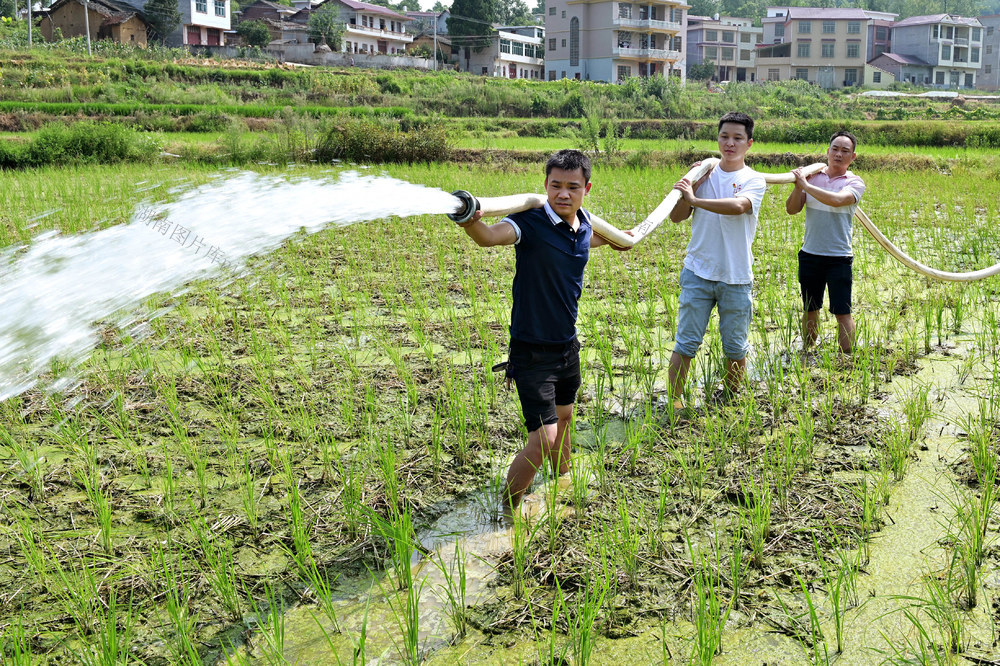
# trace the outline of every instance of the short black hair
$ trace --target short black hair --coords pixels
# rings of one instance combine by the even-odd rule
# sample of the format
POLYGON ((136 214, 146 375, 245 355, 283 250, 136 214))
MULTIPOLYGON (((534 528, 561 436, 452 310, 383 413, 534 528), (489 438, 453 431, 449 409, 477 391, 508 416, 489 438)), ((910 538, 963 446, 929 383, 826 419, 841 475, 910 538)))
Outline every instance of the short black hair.
POLYGON ((837 138, 842 136, 850 139, 852 143, 852 152, 856 152, 856 148, 858 143, 856 136, 852 133, 848 131, 844 130, 839 130, 832 135, 829 143, 832 145, 832 142, 837 138))
POLYGON ((718 125, 718 131, 721 131, 723 124, 730 123, 740 124, 744 126, 747 134, 748 139, 753 139, 754 120, 747 114, 740 112, 729 112, 720 118, 718 125))
POLYGON ((592 173, 592 166, 590 158, 581 151, 574 149, 565 149, 557 152, 550 157, 546 164, 545 173, 547 178, 554 168, 571 171, 581 168, 585 183, 589 183, 592 173))

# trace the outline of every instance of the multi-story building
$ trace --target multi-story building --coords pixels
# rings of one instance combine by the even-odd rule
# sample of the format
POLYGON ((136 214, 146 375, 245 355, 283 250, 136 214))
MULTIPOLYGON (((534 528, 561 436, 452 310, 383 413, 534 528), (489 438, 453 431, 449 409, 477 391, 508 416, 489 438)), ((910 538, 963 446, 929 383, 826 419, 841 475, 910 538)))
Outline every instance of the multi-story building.
POLYGON ((937 14, 911 17, 898 22, 893 27, 892 44, 894 53, 918 58, 930 66, 930 85, 945 88, 974 87, 982 62, 983 36, 983 26, 977 18, 968 18, 947 14, 937 14))
POLYGON ((978 17, 984 31, 983 36, 982 67, 977 78, 977 88, 994 91, 1000 89, 1000 14, 978 17))
POLYGON ((859 85, 864 82, 868 35, 869 14, 860 9, 834 9, 799 7, 776 8, 770 7, 763 21, 762 45, 756 55, 756 80, 777 80, 798 79, 807 80, 827 89, 859 85))
POLYGON ((545 52, 547 79, 552 80, 564 78, 618 82, 630 77, 670 76, 686 79, 684 39, 686 34, 688 5, 681 0, 646 0, 639 2, 612 0, 547 0, 545 22, 547 45, 545 52))
POLYGON ((343 51, 350 53, 387 54, 400 54, 405 53, 407 45, 413 42, 413 36, 407 33, 406 24, 413 20, 385 7, 355 0, 325 0, 342 6, 340 14, 345 23, 345 29, 343 37, 343 51))
POLYGON ((181 22, 179 28, 166 38, 165 43, 172 45, 223 46, 225 42, 224 34, 231 29, 231 13, 229 0, 180 0, 178 6, 181 16, 181 22))
POLYGON ((874 12, 866 10, 866 12, 873 19, 869 22, 868 29, 868 46, 866 56, 866 60, 870 60, 886 52, 891 51, 891 42, 892 30, 897 14, 891 14, 886 18, 879 18, 874 16, 874 12))
POLYGON ((495 33, 489 36, 489 45, 478 51, 467 46, 459 47, 459 68, 477 75, 501 77, 513 79, 543 79, 545 70, 544 29, 539 26, 506 26, 497 28, 495 33))
POLYGON ((755 52, 762 39, 762 28, 753 26, 753 19, 728 17, 712 18, 689 15, 686 34, 686 63, 688 68, 711 61, 715 66, 714 78, 719 81, 735 80, 740 81, 754 81, 756 76, 754 68, 755 60, 755 52))

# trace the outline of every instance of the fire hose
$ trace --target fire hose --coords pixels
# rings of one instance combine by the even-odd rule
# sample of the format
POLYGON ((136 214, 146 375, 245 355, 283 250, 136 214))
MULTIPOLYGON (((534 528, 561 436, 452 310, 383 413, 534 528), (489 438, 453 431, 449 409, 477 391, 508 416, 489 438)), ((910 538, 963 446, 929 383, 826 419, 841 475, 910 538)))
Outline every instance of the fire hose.
MULTIPOLYGON (((943 271, 930 267, 909 256, 892 243, 877 227, 862 209, 856 208, 855 216, 864 228, 882 248, 898 261, 919 274, 938 280, 967 282, 979 280, 1000 274, 1000 263, 984 269, 963 273, 943 271)), ((467 222, 477 210, 482 210, 484 217, 499 217, 542 206, 546 200, 546 195, 522 194, 491 198, 477 198, 464 190, 452 193, 462 202, 462 208, 447 217, 459 223, 467 222)), ((594 233, 613 245, 623 248, 632 247, 649 235, 667 218, 682 196, 679 190, 672 189, 661 203, 641 222, 631 230, 631 235, 620 230, 598 216, 591 214, 590 220, 594 233)), ((703 161, 688 171, 684 177, 694 184, 720 162, 716 157, 703 161)), ((789 184, 795 182, 795 176, 790 172, 775 174, 763 173, 767 184, 789 184)), ((806 178, 823 169, 827 165, 820 163, 815 163, 800 170, 806 178)))

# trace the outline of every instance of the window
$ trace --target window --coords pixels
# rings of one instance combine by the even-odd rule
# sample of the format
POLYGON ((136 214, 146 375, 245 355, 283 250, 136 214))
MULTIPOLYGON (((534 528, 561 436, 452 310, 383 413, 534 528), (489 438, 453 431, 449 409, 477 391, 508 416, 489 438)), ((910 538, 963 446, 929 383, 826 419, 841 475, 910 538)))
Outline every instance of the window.
POLYGON ((935 74, 935 84, 939 85, 944 84, 944 72, 942 71, 937 71, 935 74))
POLYGON ((861 34, 861 25, 860 21, 848 21, 847 28, 848 34, 861 34))
POLYGON ((196 0, 196 11, 202 13, 207 13, 207 0, 196 0))
POLYGON ((941 49, 941 60, 951 60, 951 46, 948 44, 942 44, 941 49))
POLYGON ((858 58, 860 55, 860 44, 856 42, 851 42, 847 44, 846 57, 849 58, 858 58))
POLYGON ((626 65, 619 65, 617 68, 617 76, 618 80, 621 80, 627 78, 631 75, 631 70, 630 66, 626 65))
POLYGON ((836 31, 836 25, 835 21, 825 20, 822 23, 822 34, 834 34, 836 31))
POLYGON ((993 50, 993 49, 992 45, 987 45, 985 48, 985 53, 988 55, 992 54, 993 50))
POLYGON ((561 39, 561 46, 562 48, 566 48, 567 46, 567 40, 565 39, 561 39))
POLYGON ((798 34, 811 34, 811 21, 799 21, 798 26, 798 34))
POLYGON ((810 58, 810 42, 797 42, 797 56, 801 58, 810 58))
POLYGON ((857 69, 848 68, 850 69, 845 69, 845 86, 851 86, 856 85, 857 81, 857 69))
POLYGON ((972 33, 972 41, 980 41, 981 39, 981 29, 979 28, 973 28, 972 33))
POLYGON ((994 28, 995 27, 991 26, 987 28, 987 33, 986 31, 987 36, 992 36, 994 32, 994 28))
POLYGON ((751 35, 748 33, 745 33, 741 34, 740 39, 741 43, 751 43, 751 35))
POLYGON ((944 37, 947 39, 954 39, 954 26, 945 26, 944 37))
POLYGON ((549 50, 553 52, 556 48, 556 39, 554 38, 550 38, 549 41, 549 50))
POLYGON ((745 61, 747 61, 751 59, 751 51, 749 50, 740 50, 740 54, 739 56, 740 60, 745 61))
POLYGON ((482 72, 482 76, 487 76, 488 74, 488 69, 485 65, 481 68, 482 72))
POLYGON ((835 58, 835 43, 823 43, 821 47, 821 54, 823 58, 835 58))
POLYGON ((531 58, 535 58, 536 54, 535 45, 531 44, 524 44, 524 56, 531 58))
POLYGON ((932 39, 939 39, 939 26, 937 25, 933 25, 932 28, 932 39))
POLYGON ((499 47, 500 53, 511 54, 511 42, 508 40, 501 39, 499 43, 499 47))
POLYGON ((561 12, 561 18, 565 19, 566 17, 566 12, 567 11, 563 10, 561 12))
POLYGON ((970 62, 977 63, 980 61, 980 51, 979 47, 972 47, 970 50, 970 62))
POLYGON ((632 8, 630 4, 619 3, 619 18, 630 19, 632 15, 632 8))
POLYGON ((776 81, 780 80, 779 69, 775 68, 770 68, 772 69, 768 69, 768 73, 767 80, 772 81, 776 81))
POLYGON ((799 80, 808 80, 808 70, 805 68, 797 68, 795 71, 795 78, 799 80))
POLYGON ((715 61, 718 57, 718 47, 705 47, 705 59, 715 61))
POLYGON ((733 60, 734 56, 734 48, 722 48, 721 52, 721 56, 723 60, 729 61, 733 60))
POLYGON ((881 83, 881 72, 875 71, 877 72, 873 72, 873 77, 872 79, 873 83, 881 83))
POLYGON ((705 41, 710 42, 714 42, 718 41, 718 31, 714 30, 705 30, 705 41))
POLYGON ((570 24, 570 66, 575 67, 579 66, 580 24, 578 17, 572 17, 570 24))
POLYGON ((522 56, 525 55, 524 50, 524 44, 516 41, 511 44, 512 48, 511 51, 513 55, 518 55, 522 56))
POLYGON ((565 71, 561 71, 561 77, 559 78, 565 79, 566 77, 566 73, 565 71))
POLYGON ((775 37, 784 37, 785 33, 785 24, 775 24, 775 37))
POLYGON ((220 17, 225 17, 226 14, 225 9, 225 0, 214 0, 214 10, 215 16, 220 17))
POLYGON ((877 27, 875 32, 877 40, 887 40, 887 27, 877 27))
POLYGON ((735 36, 734 32, 730 31, 722 31, 722 41, 725 43, 735 43, 735 36))
POLYGON ((992 72, 992 64, 988 64, 984 66, 984 73, 987 74, 991 74, 992 72))
MULTIPOLYGON (((552 6, 554 7, 549 7, 549 12, 548 10, 549 15, 554 16, 556 15, 556 7, 552 6)), ((553 70, 549 70, 550 78, 550 80, 554 80, 555 75, 555 71, 553 70)))
POLYGON ((969 88, 973 87, 974 83, 974 75, 970 73, 966 73, 965 76, 965 84, 964 82, 965 87, 969 88))

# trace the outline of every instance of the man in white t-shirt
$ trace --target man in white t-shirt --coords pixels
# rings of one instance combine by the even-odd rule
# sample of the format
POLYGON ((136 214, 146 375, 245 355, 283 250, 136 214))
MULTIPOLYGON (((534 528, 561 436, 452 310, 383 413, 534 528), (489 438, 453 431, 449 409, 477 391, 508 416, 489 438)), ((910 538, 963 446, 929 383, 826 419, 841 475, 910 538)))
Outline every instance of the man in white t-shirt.
POLYGON ((839 131, 832 136, 827 155, 828 167, 806 180, 799 169, 794 170, 796 185, 786 201, 786 211, 793 215, 806 208, 804 243, 799 253, 799 279, 804 307, 803 324, 803 345, 806 349, 817 340, 819 328, 819 316, 825 290, 829 292, 830 310, 838 321, 838 341, 842 352, 852 352, 855 336, 855 323, 851 315, 852 269, 852 218, 865 189, 865 182, 848 169, 856 157, 857 139, 851 132, 839 131))
POLYGON ((695 185, 683 178, 673 186, 682 193, 682 199, 669 215, 675 223, 686 219, 694 211, 691 237, 680 278, 680 292, 676 342, 670 361, 668 381, 675 408, 684 406, 681 398, 690 364, 703 339, 713 308, 718 307, 723 350, 727 360, 723 396, 729 398, 740 389, 745 371, 749 329, 752 312, 752 243, 755 235, 760 207, 766 186, 764 177, 745 165, 745 155, 752 144, 754 120, 744 113, 730 112, 719 119, 718 142, 721 158, 719 164, 695 185))

